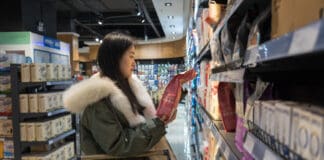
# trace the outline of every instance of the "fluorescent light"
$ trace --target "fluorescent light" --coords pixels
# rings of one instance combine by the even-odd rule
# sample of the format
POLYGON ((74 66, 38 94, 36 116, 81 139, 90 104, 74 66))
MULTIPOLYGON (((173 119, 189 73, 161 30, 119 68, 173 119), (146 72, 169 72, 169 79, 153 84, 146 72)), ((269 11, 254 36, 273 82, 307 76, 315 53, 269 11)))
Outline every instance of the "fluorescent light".
POLYGON ((168 16, 167 15, 168 19, 173 19, 175 17, 173 16, 168 16))
POLYGON ((98 41, 101 43, 104 41, 102 40, 98 41))
POLYGON ((103 24, 101 20, 98 20, 98 24, 101 25, 103 24))
POLYGON ((99 38, 95 38, 95 41, 98 42, 99 42, 99 38))
POLYGON ((172 3, 168 2, 170 3, 165 3, 165 6, 172 6, 172 3))
POLYGON ((145 21, 145 19, 142 19, 141 23, 144 23, 145 21))
POLYGON ((140 16, 141 14, 140 10, 137 14, 137 16, 140 16))

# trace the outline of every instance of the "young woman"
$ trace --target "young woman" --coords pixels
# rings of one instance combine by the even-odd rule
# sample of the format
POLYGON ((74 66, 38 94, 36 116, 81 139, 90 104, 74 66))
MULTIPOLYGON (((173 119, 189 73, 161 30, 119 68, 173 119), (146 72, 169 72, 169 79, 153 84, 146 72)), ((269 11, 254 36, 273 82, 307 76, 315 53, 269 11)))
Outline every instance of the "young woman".
POLYGON ((117 156, 134 156, 151 150, 155 146, 156 150, 168 148, 173 159, 174 155, 165 141, 164 135, 166 134, 165 127, 165 121, 156 117, 156 111, 151 98, 144 87, 141 82, 132 72, 135 66, 135 50, 134 41, 128 36, 122 33, 117 32, 113 32, 106 35, 102 43, 99 48, 97 59, 100 68, 100 72, 88 79, 80 82, 70 87, 64 94, 63 102, 65 107, 72 112, 78 113, 82 113, 81 124, 81 146, 82 152, 88 155, 99 154, 105 154, 117 156), (156 148, 156 146, 164 146, 161 148, 156 148), (155 145, 159 143, 163 145, 155 145))

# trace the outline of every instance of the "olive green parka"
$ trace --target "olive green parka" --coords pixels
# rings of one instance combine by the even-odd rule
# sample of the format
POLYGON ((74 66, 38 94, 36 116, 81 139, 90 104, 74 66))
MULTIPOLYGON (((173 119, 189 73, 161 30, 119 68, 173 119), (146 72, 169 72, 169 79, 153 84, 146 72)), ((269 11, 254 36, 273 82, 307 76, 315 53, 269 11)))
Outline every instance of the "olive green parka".
MULTIPOLYGON (((169 145, 164 145, 160 149, 158 144, 161 139, 165 140, 164 136, 166 133, 164 124, 160 119, 156 118, 156 111, 151 98, 139 79, 134 74, 128 80, 131 88, 140 104, 145 108, 143 112, 144 116, 133 113, 129 100, 115 84, 112 80, 107 77, 102 77, 97 74, 88 79, 77 83, 64 92, 63 99, 64 106, 70 111, 74 113, 82 113, 81 124, 81 151, 87 155, 102 154, 106 154, 116 156, 128 156, 137 155, 149 151, 153 148, 157 150, 162 149, 168 149, 174 159, 175 159, 169 145)), ((161 142, 165 144, 168 142, 161 142)))

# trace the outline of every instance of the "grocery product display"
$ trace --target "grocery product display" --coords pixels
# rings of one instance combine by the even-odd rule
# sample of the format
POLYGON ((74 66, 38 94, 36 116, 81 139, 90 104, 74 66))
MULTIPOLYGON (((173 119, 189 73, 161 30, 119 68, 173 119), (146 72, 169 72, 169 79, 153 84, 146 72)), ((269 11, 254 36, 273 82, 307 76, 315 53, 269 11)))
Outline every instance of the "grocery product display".
MULTIPOLYGON (((318 6, 324 6, 321 2, 313 1, 308 4, 298 1, 256 1, 235 0, 227 2, 219 23, 215 25, 210 25, 213 29, 213 34, 196 34, 210 32, 202 27, 206 18, 205 11, 212 7, 203 8, 196 0, 198 10, 197 15, 193 15, 194 24, 189 27, 187 63, 198 71, 198 75, 191 85, 191 97, 192 123, 194 130, 191 131, 193 136, 191 143, 194 147, 195 154, 193 159, 317 159, 323 156, 323 143, 319 135, 323 136, 321 129, 323 125, 323 103, 320 99, 322 91, 317 87, 323 86, 321 80, 309 79, 311 77, 317 77, 323 69, 320 61, 323 57, 323 29, 324 23, 322 19, 309 15, 302 17, 300 21, 288 18, 293 16, 289 12, 289 4, 293 12, 300 5, 308 6, 315 5, 309 8, 305 7, 310 13, 318 11, 318 6), (287 27, 288 22, 292 28, 287 27), (283 19, 288 19, 285 23, 283 19), (304 43, 309 39, 309 43, 304 43)), ((216 0, 215 3, 222 4, 216 0)))
POLYGON ((73 126, 73 116, 63 108, 63 90, 74 82, 70 80, 71 75, 70 67, 66 65, 46 63, 18 63, 12 64, 16 61, 12 61, 7 65, 2 65, 2 69, 1 76, 6 78, 2 82, 9 81, 8 87, 5 88, 5 92, 1 92, 0 101, 0 158, 19 159, 70 159, 75 157, 75 135, 76 131, 73 126))

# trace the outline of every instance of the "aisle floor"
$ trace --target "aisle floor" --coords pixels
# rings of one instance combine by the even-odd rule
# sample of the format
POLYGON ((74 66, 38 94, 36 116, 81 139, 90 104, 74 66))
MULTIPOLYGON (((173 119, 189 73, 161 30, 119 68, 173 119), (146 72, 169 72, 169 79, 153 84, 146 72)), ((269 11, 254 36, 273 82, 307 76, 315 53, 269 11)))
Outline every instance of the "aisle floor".
POLYGON ((190 146, 190 142, 189 141, 190 137, 188 120, 188 114, 184 104, 180 103, 178 107, 176 119, 168 125, 167 130, 166 138, 167 138, 177 158, 177 160, 191 160, 190 146))

